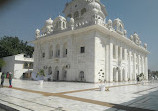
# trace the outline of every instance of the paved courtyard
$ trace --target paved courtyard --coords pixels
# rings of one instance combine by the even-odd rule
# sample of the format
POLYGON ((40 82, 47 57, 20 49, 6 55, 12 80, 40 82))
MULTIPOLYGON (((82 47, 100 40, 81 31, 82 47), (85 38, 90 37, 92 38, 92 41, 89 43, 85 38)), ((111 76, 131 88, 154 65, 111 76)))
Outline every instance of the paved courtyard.
POLYGON ((99 84, 84 83, 64 82, 45 82, 41 86, 38 81, 31 81, 13 80, 13 88, 8 88, 8 80, 5 80, 5 86, 4 88, 0 88, 0 103, 21 111, 157 111, 158 109, 158 82, 156 81, 150 82, 146 82, 143 84, 136 84, 136 82, 113 83, 105 83, 106 87, 109 87, 110 91, 99 91, 99 84))

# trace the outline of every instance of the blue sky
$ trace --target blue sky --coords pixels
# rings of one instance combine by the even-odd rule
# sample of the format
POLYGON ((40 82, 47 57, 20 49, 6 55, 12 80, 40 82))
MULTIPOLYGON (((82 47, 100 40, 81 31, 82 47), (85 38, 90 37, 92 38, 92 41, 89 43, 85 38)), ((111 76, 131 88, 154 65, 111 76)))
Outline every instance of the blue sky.
MULTIPOLYGON (((153 70, 158 70, 158 43, 157 45, 158 39, 158 0, 101 0, 101 1, 106 7, 106 9, 108 13, 107 20, 110 19, 114 20, 116 18, 120 18, 123 22, 127 31, 129 36, 135 32, 139 35, 142 42, 148 44, 148 50, 150 51, 149 60, 149 68, 153 70)), ((4 7, 0 9, 0 37, 3 37, 5 35, 14 36, 18 36, 21 40, 30 41, 34 40, 34 33, 37 28, 41 28, 44 24, 46 19, 50 18, 54 19, 56 17, 60 14, 61 16, 66 2, 71 0, 12 0, 15 2, 12 2, 4 7)))

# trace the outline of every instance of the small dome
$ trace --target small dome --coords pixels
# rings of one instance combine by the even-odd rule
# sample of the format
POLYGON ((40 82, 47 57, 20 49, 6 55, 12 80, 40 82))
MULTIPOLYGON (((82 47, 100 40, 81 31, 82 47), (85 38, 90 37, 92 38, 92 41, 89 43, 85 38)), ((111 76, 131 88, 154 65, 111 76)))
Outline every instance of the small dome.
POLYGON ((134 33, 133 37, 139 40, 140 40, 140 39, 137 33, 134 33))
POLYGON ((108 21, 108 24, 112 24, 112 20, 110 18, 108 21))
POLYGON ((89 11, 90 10, 91 10, 95 8, 99 10, 101 10, 101 8, 100 4, 94 1, 92 1, 92 2, 88 4, 89 11))
POLYGON ((35 32, 40 32, 39 28, 38 30, 37 28, 35 32))
POLYGON ((53 21, 50 17, 47 21, 46 19, 46 25, 52 25, 53 23, 53 21))
POLYGON ((74 19, 72 18, 70 18, 70 24, 74 24, 74 19))
POLYGON ((113 21, 119 22, 123 22, 118 18, 113 21))

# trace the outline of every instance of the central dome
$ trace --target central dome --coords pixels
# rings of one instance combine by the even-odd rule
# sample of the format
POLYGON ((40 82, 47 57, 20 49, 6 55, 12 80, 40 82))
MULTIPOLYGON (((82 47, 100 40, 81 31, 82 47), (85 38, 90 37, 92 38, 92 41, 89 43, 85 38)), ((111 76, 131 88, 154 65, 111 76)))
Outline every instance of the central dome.
POLYGON ((92 2, 88 4, 89 11, 90 10, 91 10, 95 8, 99 10, 101 10, 101 8, 100 4, 94 1, 92 1, 92 2))

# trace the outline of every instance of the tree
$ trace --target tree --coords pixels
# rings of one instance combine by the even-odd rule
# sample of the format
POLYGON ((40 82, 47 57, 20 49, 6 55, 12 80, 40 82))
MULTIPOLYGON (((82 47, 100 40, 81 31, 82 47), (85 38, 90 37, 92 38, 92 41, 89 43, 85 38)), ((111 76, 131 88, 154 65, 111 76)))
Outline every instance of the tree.
POLYGON ((17 37, 11 37, 5 36, 1 38, 0 41, 0 58, 8 56, 16 55, 22 53, 26 54, 31 57, 32 57, 32 56, 34 49, 33 47, 28 45, 28 43, 23 41, 24 40, 19 40, 19 38, 17 37))
POLYGON ((4 62, 3 59, 0 59, 0 72, 1 70, 1 69, 4 65, 5 67, 6 62, 5 64, 5 60, 4 62))

